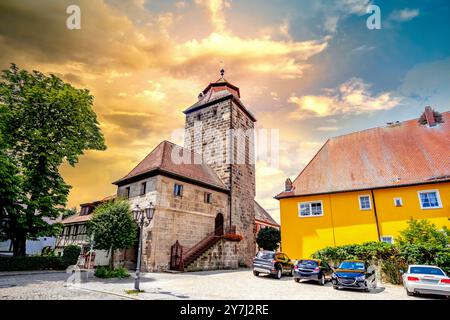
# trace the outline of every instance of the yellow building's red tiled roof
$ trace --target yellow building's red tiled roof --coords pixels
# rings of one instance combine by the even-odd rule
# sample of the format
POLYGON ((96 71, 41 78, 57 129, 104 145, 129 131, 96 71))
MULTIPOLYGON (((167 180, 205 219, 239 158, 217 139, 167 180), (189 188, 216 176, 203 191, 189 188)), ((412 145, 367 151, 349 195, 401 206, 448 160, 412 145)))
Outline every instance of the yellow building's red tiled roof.
POLYGON ((442 114, 444 122, 434 127, 419 124, 417 119, 407 121, 357 132, 329 139, 294 181, 292 190, 278 194, 276 198, 305 195, 400 186, 441 181, 450 181, 450 112, 446 112, 442 114))

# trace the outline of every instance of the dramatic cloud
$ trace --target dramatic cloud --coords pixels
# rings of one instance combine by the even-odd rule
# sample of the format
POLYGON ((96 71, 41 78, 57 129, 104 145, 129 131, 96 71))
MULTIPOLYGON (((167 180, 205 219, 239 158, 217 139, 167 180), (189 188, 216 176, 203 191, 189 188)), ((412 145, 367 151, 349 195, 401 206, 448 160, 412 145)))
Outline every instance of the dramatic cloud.
POLYGON ((337 89, 325 90, 325 95, 306 95, 302 97, 292 96, 287 101, 298 106, 297 109, 290 113, 290 118, 298 120, 309 117, 319 117, 345 113, 349 114, 353 113, 356 114, 390 109, 398 105, 401 99, 388 92, 383 92, 373 96, 370 90, 370 85, 363 82, 363 80, 358 78, 351 78, 350 80, 342 84, 337 89))
POLYGON ((202 6, 206 9, 210 19, 213 27, 216 32, 225 32, 226 22, 224 13, 224 9, 230 7, 230 2, 225 0, 194 0, 197 4, 202 6))

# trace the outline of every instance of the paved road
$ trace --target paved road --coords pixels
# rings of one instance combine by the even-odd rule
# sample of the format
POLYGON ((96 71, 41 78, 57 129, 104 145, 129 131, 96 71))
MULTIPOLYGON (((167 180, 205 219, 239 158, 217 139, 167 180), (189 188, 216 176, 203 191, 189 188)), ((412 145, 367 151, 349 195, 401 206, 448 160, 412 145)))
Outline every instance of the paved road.
MULTIPOLYGON (((276 300, 281 299, 302 300, 306 299, 321 300, 327 299, 378 300, 422 299, 439 298, 435 296, 419 297, 408 297, 402 287, 383 283, 374 291, 368 293, 346 290, 334 290, 329 283, 323 287, 310 282, 295 283, 291 277, 284 277, 280 281, 266 276, 255 277, 250 270, 246 269, 232 271, 212 271, 174 274, 166 273, 152 273, 144 274, 141 283, 141 287, 145 292, 138 295, 129 295, 125 291, 133 288, 134 282, 133 278, 124 279, 104 280, 97 279, 92 276, 86 281, 86 274, 82 272, 80 281, 74 286, 67 286, 67 280, 71 275, 61 272, 57 273, 5 276, 0 274, 0 299, 235 299, 240 300, 245 299, 256 300, 263 299, 276 300)), ((71 282, 77 278, 72 276, 71 282)))

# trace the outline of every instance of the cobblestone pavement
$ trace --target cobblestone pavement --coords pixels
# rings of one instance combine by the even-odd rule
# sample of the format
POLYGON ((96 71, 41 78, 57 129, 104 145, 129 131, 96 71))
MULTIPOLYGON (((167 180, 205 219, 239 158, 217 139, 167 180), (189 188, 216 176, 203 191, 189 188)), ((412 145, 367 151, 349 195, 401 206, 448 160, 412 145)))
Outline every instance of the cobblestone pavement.
POLYGON ((148 273, 142 275, 141 288, 146 291, 137 295, 124 292, 134 288, 134 278, 105 280, 97 279, 92 275, 86 280, 87 273, 82 273, 74 276, 63 272, 42 274, 16 275, 0 275, 0 299, 142 299, 234 299, 238 300, 281 299, 301 300, 305 299, 322 300, 332 299, 355 300, 381 300, 420 299, 441 298, 437 296, 408 297, 402 287, 383 283, 378 285, 377 289, 369 293, 346 290, 334 290, 328 282, 324 287, 310 282, 295 283, 291 277, 284 277, 278 280, 265 276, 255 277, 250 270, 246 269, 232 271, 212 271, 189 273, 148 273), (70 276, 70 280, 78 279, 81 281, 73 286, 67 286, 67 280, 70 276))

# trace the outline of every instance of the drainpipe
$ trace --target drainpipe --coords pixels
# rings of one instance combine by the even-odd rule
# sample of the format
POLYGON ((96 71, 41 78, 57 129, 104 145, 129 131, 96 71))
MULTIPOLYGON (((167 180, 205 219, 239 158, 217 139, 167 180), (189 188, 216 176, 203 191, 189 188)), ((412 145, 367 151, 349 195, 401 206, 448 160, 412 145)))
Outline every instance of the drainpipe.
POLYGON ((330 210, 331 220, 333 236, 333 242, 334 246, 336 246, 335 229, 334 223, 334 219, 332 209, 332 202, 330 194, 328 197, 330 205, 330 210))
POLYGON ((371 193, 373 204, 374 213, 375 219, 377 230, 378 237, 378 241, 381 241, 381 237, 379 224, 378 219, 376 205, 373 189, 372 191, 371 189, 371 193))
POLYGON ((232 224, 232 167, 233 169, 232 162, 234 161, 233 156, 233 149, 234 151, 233 144, 234 142, 232 130, 232 122, 233 118, 232 114, 233 108, 232 101, 230 100, 230 129, 229 133, 230 145, 230 162, 231 160, 230 166, 230 170, 229 183, 230 187, 229 200, 229 231, 231 234, 232 224))

